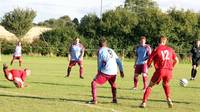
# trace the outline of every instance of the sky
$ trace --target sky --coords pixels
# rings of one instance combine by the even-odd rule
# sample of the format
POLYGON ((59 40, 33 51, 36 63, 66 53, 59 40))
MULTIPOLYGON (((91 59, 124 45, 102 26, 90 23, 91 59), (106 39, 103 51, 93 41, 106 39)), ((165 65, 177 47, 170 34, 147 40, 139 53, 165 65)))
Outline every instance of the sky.
MULTIPOLYGON (((52 18, 58 18, 62 16, 67 15, 72 19, 76 17, 80 20, 83 16, 89 13, 94 13, 98 15, 99 16, 100 15, 101 5, 101 0, 0 0, 0 18, 2 18, 7 12, 11 11, 15 8, 29 8, 35 10, 37 13, 37 15, 33 22, 37 23, 52 18)), ((181 8, 186 9, 190 9, 194 11, 199 12, 200 11, 200 7, 197 5, 200 5, 200 0, 155 0, 159 5, 162 10, 165 11, 171 7, 176 7, 179 9, 181 8)), ((104 12, 110 9, 114 9, 118 6, 123 5, 123 4, 125 0, 102 0, 102 8, 103 12, 104 12)))

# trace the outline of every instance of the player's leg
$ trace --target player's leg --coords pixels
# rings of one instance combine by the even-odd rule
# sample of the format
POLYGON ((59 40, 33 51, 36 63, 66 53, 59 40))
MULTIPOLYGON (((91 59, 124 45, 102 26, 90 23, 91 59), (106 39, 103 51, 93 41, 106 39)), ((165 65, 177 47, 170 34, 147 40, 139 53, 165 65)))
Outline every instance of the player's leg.
POLYGON ((18 59, 19 61, 19 65, 21 68, 22 62, 22 57, 21 56, 17 58, 20 58, 18 59))
POLYGON ((197 60, 192 59, 192 66, 191 75, 191 79, 189 80, 194 80, 196 76, 197 72, 196 68, 197 70, 197 65, 198 65, 196 61, 197 60))
POLYGON ((11 59, 10 65, 12 65, 15 59, 15 56, 13 56, 12 61, 11 59))
POLYGON ((83 76, 83 61, 79 61, 78 64, 80 68, 79 70, 80 76, 81 79, 85 78, 83 76))
POLYGON ((143 100, 140 106, 141 108, 145 108, 146 106, 147 101, 150 94, 151 94, 152 88, 155 84, 159 84, 159 83, 161 80, 160 70, 157 71, 156 70, 152 77, 150 82, 144 93, 143 98, 143 100))
POLYGON ((66 73, 65 77, 69 77, 71 72, 71 68, 76 65, 76 62, 74 61, 70 61, 67 69, 67 75, 66 73))
POLYGON ((23 88, 24 87, 24 83, 21 79, 17 77, 18 78, 15 78, 13 82, 14 82, 15 86, 18 88, 23 88))
POLYGON ((163 78, 163 83, 162 83, 166 98, 169 108, 172 108, 173 104, 170 96, 170 87, 169 83, 172 77, 172 71, 170 70, 165 70, 165 76, 163 78))
POLYGON ((108 80, 111 86, 112 96, 113 98, 112 103, 117 103, 117 97, 116 96, 117 92, 115 80, 116 80, 116 75, 112 76, 110 76, 110 78, 108 80))
POLYGON ((98 103, 97 102, 96 95, 96 85, 98 84, 102 85, 109 79, 106 77, 107 76, 101 73, 98 73, 94 79, 91 84, 91 86, 92 92, 91 90, 92 94, 92 100, 87 103, 94 104, 98 103))
POLYGON ((136 90, 138 86, 138 77, 140 73, 141 75, 141 66, 139 65, 135 65, 134 78, 133 77, 134 83, 134 90, 136 90))
POLYGON ((138 78, 139 74, 138 73, 134 73, 134 79, 133 77, 134 81, 134 85, 133 89, 136 90, 138 86, 138 78))
POLYGON ((147 71, 148 73, 148 69, 147 64, 144 64, 142 68, 142 72, 143 82, 143 89, 144 91, 147 87, 147 79, 148 81, 147 77, 148 79, 147 75, 148 77, 147 71))

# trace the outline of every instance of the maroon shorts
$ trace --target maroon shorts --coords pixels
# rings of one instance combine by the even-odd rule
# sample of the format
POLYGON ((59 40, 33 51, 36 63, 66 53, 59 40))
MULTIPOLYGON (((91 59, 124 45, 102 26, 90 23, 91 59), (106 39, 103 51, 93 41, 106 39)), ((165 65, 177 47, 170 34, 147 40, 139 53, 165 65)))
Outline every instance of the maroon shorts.
POLYGON ((166 69, 157 69, 154 73, 151 79, 152 82, 158 84, 159 84, 162 79, 164 83, 169 82, 172 78, 172 70, 166 69))
POLYGON ((19 60, 23 57, 19 56, 13 56, 13 59, 15 59, 19 60))
POLYGON ((94 79, 95 82, 101 85, 102 85, 107 81, 109 81, 110 84, 114 86, 115 85, 116 75, 108 75, 101 72, 100 71, 94 79))
POLYGON ((148 69, 147 64, 139 64, 141 65, 136 65, 135 68, 135 73, 139 74, 143 73, 147 73, 148 71, 148 69))
POLYGON ((70 67, 75 66, 77 63, 81 68, 83 65, 83 61, 70 61, 69 66, 70 67))

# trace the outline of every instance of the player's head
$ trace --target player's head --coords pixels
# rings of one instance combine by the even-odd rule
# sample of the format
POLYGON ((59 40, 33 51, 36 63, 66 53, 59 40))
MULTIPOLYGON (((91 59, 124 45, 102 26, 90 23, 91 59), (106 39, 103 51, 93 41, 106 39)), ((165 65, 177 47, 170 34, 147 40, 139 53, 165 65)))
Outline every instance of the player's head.
POLYGON ((24 71, 25 71, 27 76, 31 75, 31 70, 27 68, 25 68, 24 71))
POLYGON ((77 44, 81 41, 80 40, 77 36, 74 40, 74 43, 77 44))
POLYGON ((19 40, 17 43, 18 46, 21 46, 21 42, 19 40))
POLYGON ((141 36, 140 39, 140 43, 141 45, 145 45, 146 43, 146 37, 145 36, 141 36))
POLYGON ((200 41, 199 38, 196 42, 197 47, 200 47, 200 41))
POLYGON ((162 36, 160 38, 160 44, 165 45, 166 45, 168 39, 166 38, 168 37, 162 36))
POLYGON ((102 37, 99 41, 99 46, 102 47, 106 47, 107 45, 107 39, 106 41, 105 37, 102 37))

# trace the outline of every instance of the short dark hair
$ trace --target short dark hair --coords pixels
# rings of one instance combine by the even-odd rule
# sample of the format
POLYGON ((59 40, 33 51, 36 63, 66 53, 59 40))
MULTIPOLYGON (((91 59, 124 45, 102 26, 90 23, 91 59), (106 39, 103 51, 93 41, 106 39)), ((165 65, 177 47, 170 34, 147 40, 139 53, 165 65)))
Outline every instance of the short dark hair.
POLYGON ((160 38, 160 42, 165 41, 163 40, 167 40, 169 39, 165 36, 161 36, 160 38))
POLYGON ((107 41, 105 37, 101 37, 99 41, 99 46, 102 47, 105 43, 106 45, 107 41))
POLYGON ((140 39, 140 40, 145 39, 146 41, 146 37, 145 36, 141 36, 140 39))

